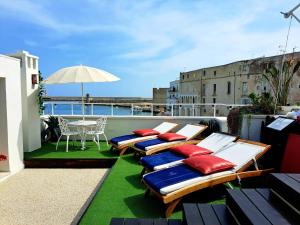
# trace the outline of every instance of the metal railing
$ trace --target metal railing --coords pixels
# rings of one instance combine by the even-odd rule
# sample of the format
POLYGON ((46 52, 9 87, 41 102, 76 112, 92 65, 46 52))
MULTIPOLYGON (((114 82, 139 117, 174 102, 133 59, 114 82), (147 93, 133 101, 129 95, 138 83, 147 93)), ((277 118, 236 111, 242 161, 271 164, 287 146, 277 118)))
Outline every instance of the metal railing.
MULTIPOLYGON (((234 104, 209 103, 189 104, 182 103, 172 104, 138 103, 85 103, 85 115, 96 115, 119 116, 173 116, 171 117, 182 116, 194 117, 201 116, 226 116, 231 108, 236 107, 244 107, 250 105, 234 104)), ((47 102, 43 104, 45 108, 43 114, 46 115, 82 115, 82 106, 80 102, 47 102)))

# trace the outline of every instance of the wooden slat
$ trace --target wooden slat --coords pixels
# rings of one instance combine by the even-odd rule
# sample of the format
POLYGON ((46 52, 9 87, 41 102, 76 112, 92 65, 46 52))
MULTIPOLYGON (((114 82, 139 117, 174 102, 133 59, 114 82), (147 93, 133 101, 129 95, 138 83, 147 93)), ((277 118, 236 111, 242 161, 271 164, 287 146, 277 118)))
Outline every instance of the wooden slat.
POLYGON ((238 224, 236 222, 230 213, 226 205, 212 205, 213 210, 214 208, 215 213, 218 218, 219 221, 221 225, 234 225, 238 224))
POLYGON ((271 222, 271 224, 278 225, 290 224, 273 206, 254 189, 242 189, 242 191, 252 203, 254 205, 255 205, 258 210, 263 214, 265 218, 271 222))
POLYGON ((126 218, 124 222, 124 225, 139 225, 139 223, 138 219, 132 218, 126 218))
POLYGON ((285 174, 275 174, 271 174, 271 175, 269 179, 271 188, 277 193, 281 196, 292 205, 299 211, 300 211, 300 187, 299 183, 292 178, 285 174))
POLYGON ((153 225, 168 225, 168 223, 167 219, 161 218, 159 219, 155 219, 153 225))
POLYGON ((226 202, 227 206, 231 209, 235 216, 241 224, 254 224, 265 225, 269 225, 271 224, 261 213, 249 200, 240 190, 227 190, 227 195, 226 202))
POLYGON ((300 186, 300 174, 285 174, 292 178, 299 183, 300 186))
POLYGON ((153 225, 153 219, 151 218, 140 218, 142 219, 138 219, 139 223, 139 225, 153 225))
POLYGON ((112 218, 110 224, 111 225, 124 225, 124 218, 112 218))
POLYGON ((197 204, 198 208, 202 218, 205 225, 220 225, 219 221, 211 205, 207 204, 197 204))
POLYGON ((184 214, 183 219, 187 225, 205 225, 203 221, 200 213, 196 204, 192 204, 188 203, 189 204, 183 204, 183 212, 184 214))
POLYGON ((182 225, 182 221, 178 219, 169 219, 168 221, 168 225, 182 225))

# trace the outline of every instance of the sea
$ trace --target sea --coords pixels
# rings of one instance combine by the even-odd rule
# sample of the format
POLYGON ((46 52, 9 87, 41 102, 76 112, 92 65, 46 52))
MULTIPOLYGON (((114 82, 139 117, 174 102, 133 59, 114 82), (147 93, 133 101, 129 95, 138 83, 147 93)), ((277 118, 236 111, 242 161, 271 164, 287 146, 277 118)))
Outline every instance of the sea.
MULTIPOLYGON (((82 115, 82 106, 80 102, 45 102, 44 105, 45 106, 44 113, 46 115, 82 115), (53 106, 53 113, 52 110, 52 104, 53 106)), ((132 111, 131 106, 120 106, 114 105, 113 107, 110 105, 102 105, 94 104, 93 107, 90 103, 85 105, 84 114, 87 115, 115 115, 120 116, 124 115, 124 116, 128 115, 128 116, 132 115, 132 111)), ((137 110, 133 110, 133 115, 147 116, 151 116, 151 112, 147 111, 137 110)))

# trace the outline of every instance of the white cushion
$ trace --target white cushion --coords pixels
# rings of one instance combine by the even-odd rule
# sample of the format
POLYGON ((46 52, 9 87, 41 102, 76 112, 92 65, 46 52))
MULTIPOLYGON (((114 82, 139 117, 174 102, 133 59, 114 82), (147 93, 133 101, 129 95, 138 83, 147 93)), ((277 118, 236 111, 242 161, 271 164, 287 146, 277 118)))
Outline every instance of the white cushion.
POLYGON ((164 122, 162 123, 156 127, 152 129, 155 130, 162 134, 163 133, 169 132, 171 130, 177 126, 177 124, 168 122, 164 122))
POLYGON ((228 135, 220 133, 213 133, 207 137, 196 145, 210 150, 214 152, 216 152, 222 149, 223 147, 232 142, 236 139, 236 137, 231 135, 228 135))
POLYGON ((175 133, 177 134, 183 135, 184 136, 188 138, 185 140, 188 140, 192 138, 199 133, 205 129, 206 127, 202 125, 194 125, 188 124, 186 125, 178 131, 175 133))

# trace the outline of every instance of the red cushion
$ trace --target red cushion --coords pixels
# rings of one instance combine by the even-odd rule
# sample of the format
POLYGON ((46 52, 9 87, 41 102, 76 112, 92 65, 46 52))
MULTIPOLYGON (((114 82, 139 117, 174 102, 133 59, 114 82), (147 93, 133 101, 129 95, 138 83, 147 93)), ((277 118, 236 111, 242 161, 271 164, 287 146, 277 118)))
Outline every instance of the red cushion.
POLYGON ((137 130, 134 130, 133 133, 140 136, 144 136, 157 135, 159 134, 159 132, 155 130, 151 129, 141 129, 137 130))
POLYGON ((228 161, 213 155, 197 155, 184 160, 183 161, 184 163, 197 170, 204 174, 209 174, 226 170, 233 168, 235 165, 232 163, 228 161))
POLYGON ((158 135, 158 138, 166 141, 173 141, 180 140, 184 140, 188 137, 179 134, 173 133, 166 133, 158 135))
POLYGON ((294 134, 290 134, 286 145, 282 162, 281 167, 281 171, 279 172, 290 173, 300 173, 300 165, 299 161, 300 155, 300 147, 299 149, 300 143, 300 135, 294 134))
POLYGON ((213 152, 207 149, 196 145, 189 144, 185 144, 183 145, 182 145, 170 148, 170 151, 183 155, 187 157, 190 157, 195 155, 199 155, 208 154, 213 152))

